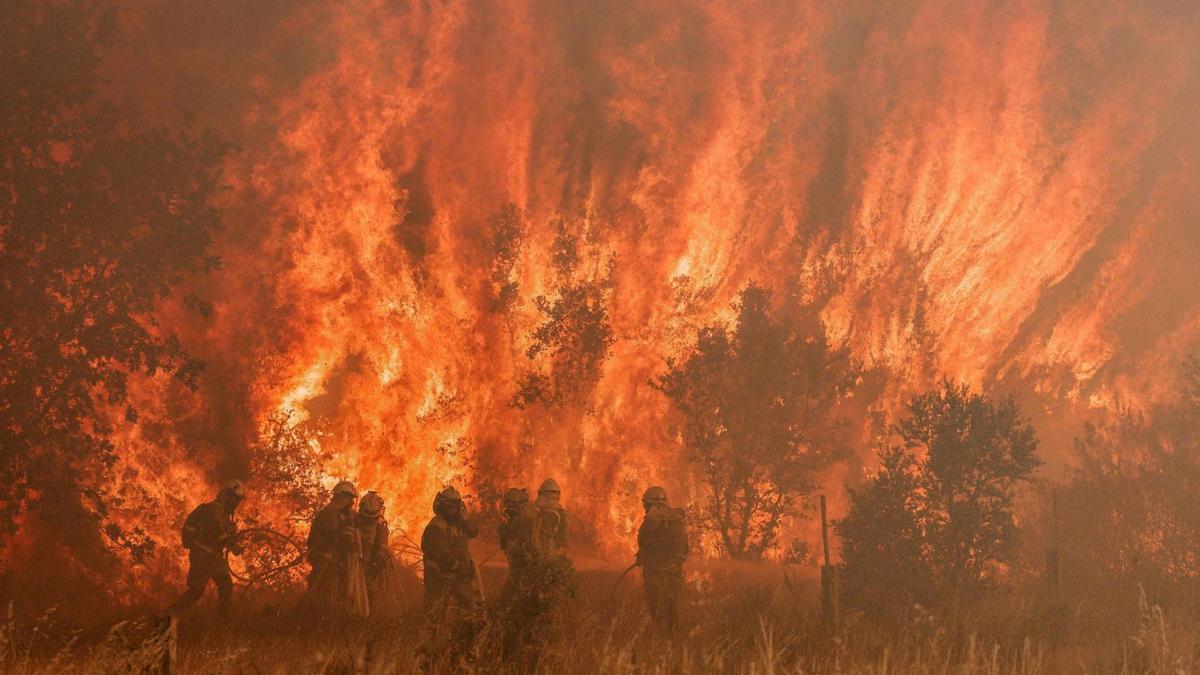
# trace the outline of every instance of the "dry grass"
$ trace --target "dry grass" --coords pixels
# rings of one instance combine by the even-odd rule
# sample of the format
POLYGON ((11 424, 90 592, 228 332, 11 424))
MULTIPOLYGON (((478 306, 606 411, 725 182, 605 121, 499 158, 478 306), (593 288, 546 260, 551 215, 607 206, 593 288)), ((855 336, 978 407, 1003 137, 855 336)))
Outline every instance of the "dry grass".
MULTIPOLYGON (((724 568, 703 569, 690 590, 683 634, 671 640, 657 635, 648 627, 635 574, 614 596, 610 591, 615 574, 606 571, 581 574, 580 594, 552 629, 535 667, 500 658, 495 627, 484 628, 458 663, 442 652, 423 663, 422 652, 428 649, 429 634, 416 607, 403 616, 354 625, 314 626, 289 612, 269 609, 262 598, 244 603, 236 621, 220 622, 207 605, 184 617, 179 626, 177 673, 416 673, 420 672, 539 673, 947 673, 970 674, 1083 672, 1187 673, 1200 666, 1193 652, 1197 643, 1194 621, 1170 616, 1143 596, 1126 617, 1102 620, 1085 606, 1049 608, 1016 596, 941 619, 918 613, 902 630, 875 629, 865 616, 850 617, 842 631, 832 636, 819 621, 815 586, 810 580, 782 584, 776 568, 724 568)), ((25 674, 146 672, 160 667, 166 647, 161 625, 149 620, 127 622, 90 635, 66 631, 49 616, 23 629, 10 617, 0 629, 0 651, 4 672, 25 674)))

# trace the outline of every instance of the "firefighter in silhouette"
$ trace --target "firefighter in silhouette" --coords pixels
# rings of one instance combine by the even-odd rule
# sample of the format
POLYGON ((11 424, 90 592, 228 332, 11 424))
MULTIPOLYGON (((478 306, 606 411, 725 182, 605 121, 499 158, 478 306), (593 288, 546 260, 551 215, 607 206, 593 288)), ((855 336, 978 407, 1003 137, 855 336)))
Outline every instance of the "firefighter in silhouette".
POLYGON ((678 626, 678 608, 683 588, 682 566, 689 554, 684 510, 670 507, 664 488, 655 486, 648 489, 643 496, 645 515, 638 532, 638 549, 636 563, 642 569, 645 593, 652 620, 661 632, 674 633, 678 626))
POLYGON ((369 491, 360 498, 356 520, 356 524, 363 549, 363 563, 372 617, 378 617, 396 613, 401 606, 401 595, 394 557, 388 543, 390 531, 384 516, 384 503, 382 497, 374 491, 369 491))
POLYGON ((465 505, 458 491, 453 488, 446 488, 435 496, 433 510, 435 515, 424 529, 421 542, 424 564, 424 596, 426 607, 431 613, 441 613, 453 608, 461 609, 477 607, 481 600, 481 591, 478 586, 477 570, 469 552, 468 541, 477 535, 477 529, 468 521, 465 505))
POLYGON ((429 636, 420 654, 426 671, 443 670, 457 672, 470 657, 472 645, 484 625, 482 590, 478 570, 470 555, 468 541, 477 535, 477 529, 469 522, 465 506, 460 494, 453 488, 447 488, 436 494, 433 505, 434 516, 424 529, 421 540, 424 571, 424 596, 429 636))
POLYGON ((307 540, 307 558, 311 568, 305 604, 319 618, 366 618, 369 614, 369 603, 363 564, 363 547, 360 533, 357 527, 354 506, 358 496, 355 486, 350 481, 341 481, 333 488, 329 502, 314 518, 307 540))
POLYGON ((503 508, 503 519, 498 529, 500 544, 508 562, 509 574, 500 596, 500 615, 503 653, 506 661, 515 661, 526 657, 532 641, 534 620, 538 612, 537 557, 533 539, 537 510, 530 502, 527 488, 510 488, 504 493, 503 508))
POLYGON ((547 610, 574 594, 574 568, 566 552, 569 529, 567 512, 561 504, 561 491, 554 479, 547 479, 540 486, 535 504, 537 511, 533 539, 538 565, 538 580, 547 610))
POLYGON ((500 545, 508 562, 509 572, 509 579, 506 585, 506 594, 517 578, 527 574, 534 564, 535 556, 533 541, 533 529, 537 511, 530 502, 528 490, 524 488, 509 488, 505 493, 503 503, 503 520, 498 529, 500 545))
POLYGON ((534 533, 534 545, 539 557, 548 561, 553 559, 566 557, 565 551, 568 537, 568 521, 567 514, 560 502, 562 492, 554 479, 546 479, 539 488, 536 503, 537 517, 534 533))
POLYGON ((568 539, 568 515, 561 503, 561 491, 554 479, 547 479, 540 486, 530 514, 532 520, 528 543, 528 563, 520 573, 511 573, 510 580, 513 589, 505 605, 508 634, 506 651, 521 663, 526 670, 536 670, 537 660, 553 626, 563 618, 561 610, 575 591, 574 571, 573 566, 565 551, 568 539))
POLYGON ((246 495, 243 483, 235 480, 224 485, 219 491, 215 499, 197 506, 185 520, 182 530, 182 543, 189 553, 189 568, 187 576, 187 589, 168 611, 175 614, 189 607, 199 600, 210 581, 216 585, 219 601, 219 608, 222 614, 228 613, 232 592, 232 580, 226 557, 226 550, 240 556, 243 548, 236 542, 237 532, 233 514, 246 495))

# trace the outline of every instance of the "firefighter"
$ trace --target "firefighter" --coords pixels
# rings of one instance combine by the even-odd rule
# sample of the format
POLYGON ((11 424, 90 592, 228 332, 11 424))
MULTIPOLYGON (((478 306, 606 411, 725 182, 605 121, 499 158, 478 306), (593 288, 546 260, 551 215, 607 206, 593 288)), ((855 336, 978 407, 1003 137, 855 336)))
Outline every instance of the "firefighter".
POLYGON ((534 563, 533 529, 537 510, 530 504, 528 490, 524 488, 510 488, 505 493, 503 503, 503 520, 498 529, 500 545, 508 562, 509 572, 509 585, 513 584, 515 578, 528 573, 534 563))
POLYGON ((500 545, 508 562, 509 573, 500 595, 499 610, 503 654, 506 662, 521 663, 529 670, 527 661, 533 641, 535 620, 539 613, 537 557, 533 541, 533 534, 537 511, 530 501, 528 490, 524 488, 510 488, 505 493, 503 503, 503 519, 498 529, 500 545))
POLYGON ((645 594, 651 618, 660 631, 673 634, 678 629, 678 608, 683 588, 682 566, 689 554, 684 510, 670 507, 665 489, 656 486, 648 489, 643 496, 645 515, 638 532, 637 564, 642 569, 645 594))
POLYGON ((537 509, 537 517, 534 533, 534 544, 539 556, 546 560, 564 557, 568 536, 568 516, 560 501, 562 492, 554 479, 546 479, 538 489, 538 495, 535 505, 537 509))
POLYGON ((477 568, 469 553, 469 540, 477 535, 477 529, 469 520, 461 495, 453 488, 447 488, 436 494, 433 505, 434 516, 424 529, 421 540, 424 570, 424 597, 429 635, 420 653, 426 670, 444 669, 456 672, 471 658, 472 648, 484 626, 482 590, 477 568))
POLYGON ((235 480, 224 485, 219 491, 215 499, 197 506, 185 520, 182 530, 182 543, 189 553, 189 568, 187 576, 187 589, 171 607, 168 613, 175 614, 191 606, 200 599, 210 580, 216 586, 219 602, 219 609, 222 614, 228 614, 232 592, 232 580, 226 557, 227 551, 237 555, 242 555, 242 548, 237 542, 237 532, 233 514, 246 495, 243 483, 235 480))
POLYGON ((369 614, 369 603, 363 566, 363 547, 353 508, 359 494, 353 483, 343 480, 336 484, 331 493, 330 501, 314 518, 307 540, 307 558, 311 566, 306 604, 320 618, 366 618, 369 614))
POLYGON ((554 479, 547 479, 540 486, 535 504, 537 511, 533 539, 538 564, 537 581, 547 611, 574 595, 574 568, 566 552, 569 530, 567 513, 561 503, 561 491, 554 479))
POLYGON ((396 612, 400 605, 400 592, 394 557, 388 543, 390 531, 384 516, 384 503, 382 497, 374 491, 368 491, 359 501, 356 522, 363 548, 363 562, 372 617, 396 612))
POLYGON ((434 516, 423 531, 421 546, 424 559, 424 595, 426 607, 430 612, 439 613, 449 608, 474 608, 482 599, 477 583, 477 571, 469 552, 468 541, 478 535, 477 529, 468 521, 465 505, 458 491, 451 487, 443 490, 435 496, 433 507, 434 516))

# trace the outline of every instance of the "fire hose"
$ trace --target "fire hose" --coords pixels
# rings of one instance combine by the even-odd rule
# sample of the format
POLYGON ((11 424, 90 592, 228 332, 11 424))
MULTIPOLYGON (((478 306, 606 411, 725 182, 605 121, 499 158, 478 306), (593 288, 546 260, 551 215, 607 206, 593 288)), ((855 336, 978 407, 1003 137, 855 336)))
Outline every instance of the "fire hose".
MULTIPOLYGON (((236 543, 252 537, 263 538, 274 538, 283 542, 296 552, 296 557, 262 571, 241 573, 235 570, 230 566, 231 575, 236 579, 248 585, 255 585, 302 563, 305 559, 305 547, 290 536, 265 527, 254 527, 238 531, 233 537, 231 543, 236 543)), ((225 555, 227 563, 231 552, 226 549, 225 555)))
MULTIPOLYGON (((249 586, 262 582, 276 575, 303 563, 306 557, 306 547, 290 536, 266 527, 251 527, 239 531, 231 538, 231 543, 236 543, 252 537, 270 537, 281 541, 297 552, 295 557, 283 563, 259 572, 249 573, 239 572, 230 565, 230 572, 233 577, 249 586)), ((497 549, 486 556, 482 562, 473 564, 475 581, 482 597, 483 591, 483 586, 480 568, 501 550, 497 549)), ((231 555, 230 551, 226 548, 225 555, 227 564, 231 555)))
POLYGON ((640 563, 636 561, 623 570, 614 582, 607 597, 607 604, 611 604, 614 599, 619 588, 622 582, 625 578, 632 570, 640 565, 640 563))

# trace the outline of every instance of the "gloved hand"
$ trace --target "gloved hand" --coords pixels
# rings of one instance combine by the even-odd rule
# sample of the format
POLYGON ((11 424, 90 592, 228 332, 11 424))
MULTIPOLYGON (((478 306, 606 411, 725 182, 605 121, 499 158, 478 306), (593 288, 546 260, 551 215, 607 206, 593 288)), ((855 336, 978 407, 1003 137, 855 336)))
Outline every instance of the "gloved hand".
POLYGON ((220 540, 220 545, 226 550, 240 557, 244 552, 244 548, 238 539, 238 535, 236 534, 228 535, 220 540))

